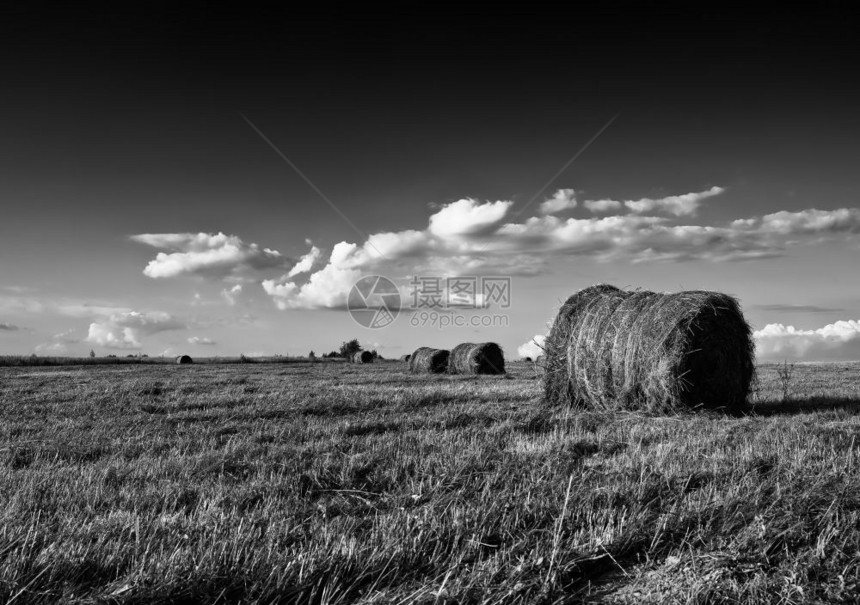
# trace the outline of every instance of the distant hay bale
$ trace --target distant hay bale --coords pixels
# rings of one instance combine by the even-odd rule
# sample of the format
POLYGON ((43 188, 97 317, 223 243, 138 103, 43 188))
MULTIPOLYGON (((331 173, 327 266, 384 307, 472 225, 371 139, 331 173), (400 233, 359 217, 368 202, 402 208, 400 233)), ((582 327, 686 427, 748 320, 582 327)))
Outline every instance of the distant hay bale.
POLYGON ((409 360, 409 370, 414 373, 443 373, 447 371, 450 352, 446 350, 421 347, 414 351, 409 360))
POLYGON ((182 365, 188 364, 192 364, 193 362, 192 358, 188 355, 181 355, 176 358, 176 363, 182 365))
POLYGON ((541 377, 545 375, 546 371, 546 356, 542 354, 532 360, 532 364, 536 377, 541 377))
POLYGON ((369 351, 357 351, 353 356, 353 363, 363 364, 372 363, 374 360, 373 354, 369 351))
POLYGON ((409 354, 405 354, 400 357, 399 360, 403 362, 409 362, 411 355, 409 354))
POLYGON ((462 343, 451 350, 448 366, 448 372, 454 374, 505 374, 504 357, 501 347, 495 343, 489 342, 487 343, 462 343))
POLYGON ((699 406, 740 409, 745 403, 754 374, 754 346, 750 329, 735 299, 722 293, 703 291, 688 291, 664 294, 645 291, 623 291, 610 285, 602 284, 583 289, 571 296, 560 309, 545 343, 544 397, 547 402, 596 409, 640 409, 652 412, 664 412, 699 406))

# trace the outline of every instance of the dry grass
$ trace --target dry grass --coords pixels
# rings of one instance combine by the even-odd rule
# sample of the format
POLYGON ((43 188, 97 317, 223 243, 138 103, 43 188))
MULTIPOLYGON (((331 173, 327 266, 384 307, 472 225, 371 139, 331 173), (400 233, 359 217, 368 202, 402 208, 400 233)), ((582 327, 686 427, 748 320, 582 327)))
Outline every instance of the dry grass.
POLYGON ((546 355, 544 389, 546 402, 592 409, 626 409, 662 413, 697 407, 741 409, 745 404, 754 375, 754 347, 750 330, 735 299, 721 293, 694 291, 665 294, 642 291, 623 291, 607 284, 584 289, 571 296, 561 308, 545 343, 546 355))
POLYGON ((761 368, 751 416, 728 417, 713 412, 668 416, 582 411, 541 405, 540 385, 528 363, 509 363, 507 377, 414 375, 398 363, 257 365, 143 365, 0 369, 0 602, 29 603, 537 603, 854 603, 860 588, 860 364, 797 365, 786 402, 775 365, 761 368))

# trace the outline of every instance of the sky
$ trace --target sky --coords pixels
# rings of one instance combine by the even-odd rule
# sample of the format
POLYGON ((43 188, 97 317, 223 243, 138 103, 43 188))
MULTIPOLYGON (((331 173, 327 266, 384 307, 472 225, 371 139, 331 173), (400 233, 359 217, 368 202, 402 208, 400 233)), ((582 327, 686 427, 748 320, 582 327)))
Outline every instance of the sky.
POLYGON ((598 283, 657 291, 714 290, 737 296, 755 334, 759 359, 860 360, 860 203, 860 111, 860 86, 852 59, 857 50, 850 7, 836 4, 819 12, 733 15, 713 9, 595 8, 570 16, 533 6, 375 9, 304 8, 272 13, 256 8, 148 3, 145 8, 47 8, 33 5, 5 8, 0 24, 0 354, 217 356, 322 354, 353 338, 391 358, 423 346, 452 347, 460 342, 497 341, 511 358, 532 354, 561 303, 576 290, 598 283), (384 301, 393 313, 370 328, 350 308, 384 301), (353 286, 369 275, 387 278, 401 302, 353 286))

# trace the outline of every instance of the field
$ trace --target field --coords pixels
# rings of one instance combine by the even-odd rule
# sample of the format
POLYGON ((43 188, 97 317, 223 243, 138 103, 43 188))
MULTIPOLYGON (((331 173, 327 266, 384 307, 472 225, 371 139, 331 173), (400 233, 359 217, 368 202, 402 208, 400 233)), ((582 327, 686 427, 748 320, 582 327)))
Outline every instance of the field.
POLYGON ((547 603, 852 603, 860 593, 860 364, 800 365, 781 379, 778 366, 760 366, 753 413, 735 417, 712 413, 659 416, 590 413, 544 407, 532 364, 511 363, 508 377, 412 376, 398 362, 359 366, 333 363, 165 365, 143 364, 0 368, 0 602, 9 603, 547 603))

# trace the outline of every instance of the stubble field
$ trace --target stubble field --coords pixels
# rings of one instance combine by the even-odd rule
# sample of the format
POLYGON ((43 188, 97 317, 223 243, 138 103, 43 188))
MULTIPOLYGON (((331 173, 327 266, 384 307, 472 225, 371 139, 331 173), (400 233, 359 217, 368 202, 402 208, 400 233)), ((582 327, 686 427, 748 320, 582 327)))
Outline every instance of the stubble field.
POLYGON ((505 377, 412 376, 400 362, 358 366, 337 363, 73 366, 0 368, 0 602, 27 603, 611 603, 854 603, 860 594, 860 364, 798 365, 789 379, 781 380, 776 366, 760 366, 753 413, 732 418, 718 413, 647 416, 627 413, 603 414, 545 407, 532 364, 512 363, 505 377))

